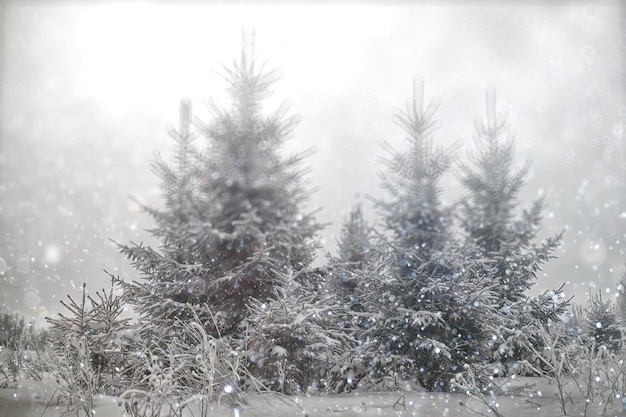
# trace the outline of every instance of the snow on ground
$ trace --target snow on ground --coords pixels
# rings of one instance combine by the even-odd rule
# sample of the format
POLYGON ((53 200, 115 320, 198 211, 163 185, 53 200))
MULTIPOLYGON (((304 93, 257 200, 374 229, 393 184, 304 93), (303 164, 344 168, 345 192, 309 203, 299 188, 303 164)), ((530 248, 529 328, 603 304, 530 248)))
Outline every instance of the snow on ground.
MULTIPOLYGON (((301 396, 291 397, 276 395, 250 395, 247 406, 234 409, 224 404, 213 406, 211 412, 204 417, 287 417, 297 416, 320 417, 374 417, 427 417, 480 416, 461 403, 487 416, 492 415, 481 403, 462 394, 415 392, 369 392, 324 396, 301 396)), ((25 381, 19 384, 18 389, 0 389, 0 417, 60 417, 66 408, 63 404, 57 404, 56 398, 58 393, 52 379, 43 381, 25 381)), ((502 396, 497 398, 500 412, 507 417, 535 417, 544 416, 555 417, 564 415, 555 396, 557 389, 546 381, 535 378, 520 378, 518 383, 536 384, 528 396, 502 396)), ((117 398, 104 396, 96 399, 95 417, 131 417, 117 398)), ((584 401, 573 384, 568 389, 572 394, 572 401, 567 404, 568 416, 583 416, 584 401)), ((626 412, 622 411, 621 399, 615 399, 613 404, 607 408, 606 416, 626 416, 626 412)), ((593 404, 588 409, 587 416, 594 417, 602 415, 604 404, 593 404)), ((201 417, 200 411, 191 409, 184 413, 184 417, 201 417)), ((169 416, 164 408, 162 417, 169 416)))

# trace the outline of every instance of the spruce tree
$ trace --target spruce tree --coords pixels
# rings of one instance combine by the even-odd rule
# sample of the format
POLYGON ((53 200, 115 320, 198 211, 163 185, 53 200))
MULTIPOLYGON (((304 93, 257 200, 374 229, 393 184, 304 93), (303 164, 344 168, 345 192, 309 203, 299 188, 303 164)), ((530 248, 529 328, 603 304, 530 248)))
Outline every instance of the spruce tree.
POLYGON ((604 347, 610 350, 615 350, 620 346, 621 336, 621 331, 618 325, 617 312, 615 306, 611 300, 603 300, 601 290, 594 294, 590 295, 585 311, 587 318, 586 326, 590 337, 595 341, 596 348, 604 347))
POLYGON ((386 230, 391 233, 390 242, 393 248, 400 256, 399 261, 410 270, 429 258, 430 254, 442 250, 449 242, 450 210, 441 203, 441 178, 451 166, 454 148, 433 147, 432 135, 437 128, 434 115, 440 104, 439 99, 433 99, 425 110, 423 106, 423 79, 418 76, 414 81, 414 97, 407 105, 405 111, 394 114, 394 121, 404 130, 408 149, 396 150, 388 144, 383 144, 390 156, 381 160, 386 169, 380 173, 381 185, 388 195, 388 199, 375 200, 375 206, 385 225, 386 230), (403 260, 402 252, 406 255, 403 260))
POLYGON ((359 336, 370 376, 377 377, 392 375, 401 378, 414 378, 428 390, 447 390, 454 374, 462 371, 465 363, 475 363, 481 359, 482 349, 488 336, 489 314, 494 314, 495 297, 483 272, 485 266, 466 257, 462 248, 451 237, 451 209, 442 204, 440 196, 442 191, 441 178, 452 163, 453 148, 442 149, 433 147, 431 136, 435 129, 434 114, 439 104, 435 99, 423 110, 423 85, 420 78, 414 82, 414 96, 404 112, 396 115, 395 120, 406 134, 408 149, 401 151, 390 150, 391 156, 383 161, 386 169, 381 175, 382 185, 390 198, 386 200, 375 200, 376 207, 383 218, 385 228, 377 245, 382 254, 378 260, 378 274, 372 276, 359 288, 365 299, 362 324, 359 336))
POLYGON ((357 310, 361 310, 361 300, 357 286, 361 280, 366 280, 365 276, 375 273, 374 269, 377 251, 374 245, 374 234, 373 227, 369 225, 364 216, 362 202, 358 197, 350 211, 343 221, 339 237, 337 241, 337 256, 328 256, 328 262, 326 282, 330 292, 334 292, 346 306, 357 310))
POLYGON ((277 74, 265 71, 253 57, 253 37, 244 39, 241 58, 223 70, 231 105, 225 108, 209 100, 212 120, 206 124, 195 119, 193 127, 190 104, 182 102, 179 131, 169 132, 178 143, 179 151, 175 166, 170 166, 161 159, 156 160, 153 168, 162 181, 163 210, 143 206, 157 225, 149 232, 160 241, 160 248, 153 248, 142 244, 120 245, 121 250, 141 274, 141 282, 123 283, 128 300, 134 304, 146 323, 166 328, 174 319, 199 318, 209 334, 220 335, 236 332, 238 325, 247 314, 247 306, 251 297, 262 301, 273 295, 281 280, 276 277, 288 269, 299 271, 310 265, 317 249, 316 234, 320 228, 313 215, 304 211, 303 205, 311 192, 306 186, 300 165, 305 153, 286 157, 281 154, 281 147, 296 125, 295 117, 287 115, 287 108, 283 106, 267 116, 263 113, 262 102, 268 95, 277 74), (194 146, 195 136, 202 136, 206 143, 194 146))
POLYGON ((372 252, 372 231, 364 216, 362 203, 357 195, 357 200, 352 207, 348 215, 343 222, 339 238, 337 244, 338 259, 346 263, 352 264, 356 267, 363 267, 367 261, 372 252))
POLYGON ((53 354, 51 365, 52 371, 60 385, 60 393, 71 402, 67 409, 75 408, 78 415, 92 414, 94 394, 111 394, 115 392, 117 383, 130 369, 126 360, 132 341, 128 339, 131 330, 128 318, 122 318, 124 307, 122 299, 113 293, 113 282, 109 291, 96 292, 95 297, 87 295, 86 284, 82 285, 82 295, 79 301, 68 295, 66 301, 60 300, 67 313, 59 313, 57 318, 45 317, 50 326, 53 354))
MULTIPOLYGON (((292 394, 307 392, 334 392, 339 381, 331 381, 332 371, 351 359, 350 347, 354 345, 353 337, 346 330, 350 317, 338 299, 337 294, 316 290, 307 284, 311 279, 301 277, 291 271, 287 271, 282 275, 283 283, 276 291, 274 295, 264 302, 254 300, 249 304, 250 315, 242 325, 245 330, 247 345, 246 351, 250 372, 272 390, 292 394)), ((303 273, 310 274, 310 270, 303 273)))
POLYGON ((460 180, 469 193, 461 202, 460 222, 467 235, 469 243, 477 247, 477 256, 495 260, 493 273, 500 285, 500 294, 505 302, 516 302, 526 299, 525 292, 531 288, 542 265, 551 258, 560 241, 561 235, 550 237, 544 242, 538 245, 534 242, 541 227, 545 203, 543 195, 534 201, 530 207, 518 213, 520 193, 526 181, 530 166, 528 162, 518 169, 515 166, 515 149, 513 137, 509 135, 509 128, 505 114, 501 112, 496 118, 495 92, 489 88, 486 94, 487 124, 477 118, 475 125, 477 133, 475 138, 476 152, 470 155, 471 164, 461 164, 460 180))
POLYGON ((460 202, 459 221, 466 235, 465 246, 473 258, 482 259, 490 263, 490 268, 485 271, 495 285, 494 290, 498 296, 499 313, 490 320, 499 323, 492 348, 500 347, 494 351, 494 360, 514 360, 525 359, 529 353, 527 341, 534 338, 534 334, 524 335, 524 331, 533 333, 533 322, 547 323, 551 320, 559 320, 567 304, 562 295, 562 287, 531 298, 525 293, 534 285, 542 265, 551 259, 561 239, 561 234, 549 237, 540 243, 535 242, 541 227, 545 202, 543 196, 533 201, 529 208, 519 211, 521 190, 525 184, 530 166, 528 162, 520 168, 516 168, 514 140, 510 134, 505 114, 501 112, 496 118, 495 92, 488 88, 486 95, 487 121, 476 120, 475 153, 470 154, 470 164, 461 164, 459 176, 468 193, 460 202))

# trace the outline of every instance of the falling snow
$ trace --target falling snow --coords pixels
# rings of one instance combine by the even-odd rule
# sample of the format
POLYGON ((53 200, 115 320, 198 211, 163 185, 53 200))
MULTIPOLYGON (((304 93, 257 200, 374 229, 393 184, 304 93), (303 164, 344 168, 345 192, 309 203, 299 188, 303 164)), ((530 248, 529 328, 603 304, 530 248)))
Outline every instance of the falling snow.
POLYGON ((617 0, 549 7, 503 5, 375 7, 297 7, 106 5, 96 7, 13 5, 4 6, 0 215, 0 416, 61 417, 72 400, 86 414, 107 417, 148 415, 132 408, 164 401, 161 412, 182 416, 447 416, 626 415, 624 346, 626 341, 626 156, 623 124, 626 113, 620 93, 622 50, 617 0), (243 56, 256 55, 281 71, 257 78, 244 71, 225 90, 223 77, 210 72, 236 55, 243 32, 243 56), (253 83, 278 80, 276 94, 255 107, 268 91, 253 83), (300 172, 287 156, 309 149, 300 172), (280 104, 287 97, 302 120, 280 104))

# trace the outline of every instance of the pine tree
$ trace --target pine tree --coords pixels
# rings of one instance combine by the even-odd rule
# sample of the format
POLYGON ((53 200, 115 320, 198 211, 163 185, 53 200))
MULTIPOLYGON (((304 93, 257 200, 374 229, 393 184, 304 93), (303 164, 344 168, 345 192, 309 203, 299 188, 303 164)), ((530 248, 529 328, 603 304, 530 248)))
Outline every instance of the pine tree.
POLYGON ((496 117, 495 91, 488 89, 486 95, 487 121, 476 120, 476 152, 470 155, 472 164, 462 164, 459 178, 469 193, 460 203, 460 223, 466 234, 465 246, 475 258, 488 260, 492 265, 486 273, 496 285, 494 289, 498 295, 499 313, 491 319, 499 322, 498 338, 493 345, 506 348, 496 350, 494 359, 524 359, 529 352, 527 341, 535 339, 533 335, 523 335, 519 330, 531 331, 533 322, 546 323, 550 320, 559 320, 568 301, 563 300, 562 288, 544 293, 536 297, 530 297, 525 294, 534 284, 542 265, 551 259, 561 239, 561 234, 550 237, 538 244, 534 242, 542 225, 542 214, 545 207, 544 197, 538 198, 527 208, 518 213, 520 194, 526 180, 530 166, 528 162, 519 169, 515 168, 514 139, 510 136, 505 114, 501 113, 496 117))
POLYGON ((5 313, 0 311, 0 346, 17 352, 23 344, 23 337, 25 333, 27 325, 24 317, 16 313, 5 313))
POLYGON ((601 290, 590 296, 585 310, 587 318, 587 328, 589 336, 594 340, 596 348, 604 347, 614 351, 619 347, 621 336, 621 332, 618 326, 615 306, 611 300, 603 300, 601 290))
POLYGON ((378 366, 387 374, 391 371, 397 376, 413 378, 428 390, 447 390, 451 388, 449 382, 454 375, 464 371, 464 365, 473 366, 478 374, 476 366, 484 361, 487 354, 486 347, 495 331, 491 318, 497 314, 497 295, 484 271, 487 266, 473 260, 463 260, 461 250, 455 250, 434 258, 423 268, 416 271, 414 282, 405 285, 392 281, 377 291, 381 294, 379 308, 382 313, 377 328, 366 330, 362 336, 373 335, 369 339, 379 345, 379 352, 383 354, 378 366))
POLYGON ((361 299, 358 294, 357 284, 367 275, 374 274, 375 261, 378 252, 374 245, 374 230, 365 219, 361 200, 357 199, 348 214, 344 219, 337 244, 337 256, 328 256, 328 261, 326 279, 327 288, 338 295, 343 304, 357 310, 361 310, 361 299))
POLYGON ((543 196, 537 199, 518 216, 519 197, 526 180, 530 166, 528 162, 520 169, 515 168, 514 140, 510 134, 505 114, 501 113, 496 118, 495 92, 490 89, 486 92, 487 123, 476 119, 476 153, 472 154, 472 165, 461 165, 461 181, 469 193, 461 202, 461 224, 466 233, 470 244, 474 244, 478 249, 477 256, 485 257, 496 261, 493 271, 500 284, 502 299, 508 302, 515 302, 526 299, 525 292, 531 287, 542 264, 549 260, 559 243, 561 235, 550 237, 540 245, 533 244, 541 227, 545 202, 543 196))
MULTIPOLYGON (((306 284, 311 280, 287 270, 282 276, 283 284, 276 291, 274 295, 264 302, 253 299, 249 306, 250 316, 243 323, 247 345, 246 350, 251 373, 259 378, 267 387, 280 392, 294 394, 310 391, 327 392, 336 390, 329 378, 333 369, 350 359, 350 347, 354 345, 353 339, 346 330, 350 317, 339 301, 336 294, 315 290, 306 284)), ((310 270, 303 274, 312 274, 310 270)))
POLYGON ((454 241, 451 231, 451 209, 443 205, 440 198, 442 190, 440 180, 452 163, 453 148, 443 149, 433 147, 431 136, 435 129, 434 114, 439 104, 435 99, 423 110, 423 82, 418 78, 414 84, 414 96, 404 112, 396 115, 395 120, 407 135, 408 148, 405 152, 391 150, 391 158, 383 160, 386 170, 381 175, 382 185, 389 196, 389 200, 374 200, 379 213, 383 217, 385 229, 376 247, 383 248, 377 262, 377 273, 364 280, 359 289, 364 298, 363 318, 359 338, 370 378, 378 378, 387 375, 414 379, 429 390, 446 390, 450 388, 449 382, 456 373, 463 372, 463 364, 479 362, 489 333, 489 314, 494 314, 495 296, 484 272, 486 266, 465 255, 462 248, 454 241))
POLYGON ((49 335, 47 331, 38 329, 33 321, 27 323, 24 317, 17 313, 6 313, 0 310, 0 388, 16 387, 20 378, 27 378, 33 380, 41 380, 43 373, 50 370, 46 354, 49 347, 49 335))
POLYGON ((158 250, 141 244, 121 245, 121 249, 142 276, 142 282, 124 283, 128 299, 151 325, 164 327, 175 318, 181 319, 198 317, 212 335, 236 332, 237 326, 246 315, 248 302, 252 298, 262 301, 271 296, 281 281, 276 276, 289 268, 298 271, 309 266, 317 249, 316 234, 321 228, 312 214, 303 212, 303 205, 311 192, 305 185, 300 164, 306 153, 285 157, 280 152, 281 145, 290 135, 297 122, 284 106, 267 116, 263 114, 261 102, 267 96, 276 77, 274 72, 264 72, 253 57, 253 36, 245 38, 241 58, 229 68, 223 67, 231 105, 224 109, 212 101, 208 103, 214 119, 208 123, 196 122, 197 132, 207 140, 205 146, 192 146, 191 108, 187 103, 181 105, 180 130, 171 133, 179 146, 177 166, 173 168, 158 158, 154 167, 162 182, 164 209, 145 208, 157 225, 149 232, 162 242, 158 250))
POLYGON ((337 241, 337 245, 338 259, 344 262, 349 263, 358 268, 363 266, 372 252, 372 231, 364 216, 362 203, 357 196, 357 200, 352 207, 348 215, 344 220, 342 226, 339 239, 337 241))
POLYGON ((454 149, 433 148, 432 135, 437 128, 434 116, 441 102, 437 99, 432 100, 426 109, 423 108, 423 80, 419 76, 414 81, 414 97, 407 105, 405 111, 394 114, 394 121, 406 132, 407 150, 397 151, 387 144, 384 145, 390 156, 382 160, 386 170, 380 174, 381 185, 390 197, 388 200, 375 200, 375 207, 385 223, 386 230, 391 233, 390 243, 399 256, 398 261, 407 267, 407 271, 428 259, 430 254, 442 250, 449 242, 450 210, 442 205, 440 197, 442 191, 440 183, 443 174, 450 168, 454 149), (407 256, 403 260, 403 251, 407 256))
POLYGON ((67 360, 84 361, 81 365, 82 369, 73 368, 58 370, 69 386, 74 382, 71 378, 82 378, 81 382, 86 384, 93 379, 93 388, 105 392, 110 392, 111 384, 114 379, 118 379, 126 371, 124 361, 130 342, 127 337, 127 333, 130 329, 130 318, 123 318, 124 306, 122 298, 114 294, 113 281, 110 290, 97 291, 94 297, 87 295, 86 287, 83 283, 81 300, 78 302, 68 295, 68 301, 60 301, 70 315, 59 313, 57 318, 46 317, 53 335, 53 346, 56 353, 67 360))

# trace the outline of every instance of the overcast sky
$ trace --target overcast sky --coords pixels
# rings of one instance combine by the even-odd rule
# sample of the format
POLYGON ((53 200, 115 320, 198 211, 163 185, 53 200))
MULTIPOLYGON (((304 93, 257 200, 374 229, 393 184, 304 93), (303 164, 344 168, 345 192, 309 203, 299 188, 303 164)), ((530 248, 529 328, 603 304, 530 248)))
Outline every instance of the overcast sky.
MULTIPOLYGON (((467 6, 406 5, 371 2, 368 6, 342 5, 195 6, 193 1, 180 6, 145 3, 119 4, 102 2, 95 6, 22 6, 12 1, 3 9, 1 187, 3 245, 0 249, 0 307, 38 317, 58 311, 58 300, 86 280, 98 289, 108 281, 103 269, 133 278, 132 271, 108 239, 149 241, 149 221, 127 200, 128 193, 158 206, 157 180, 148 168, 156 150, 167 156, 172 145, 167 136, 167 126, 176 122, 179 99, 190 97, 199 116, 208 118, 202 101, 210 97, 224 100, 224 85, 216 71, 239 55, 242 29, 256 31, 256 56, 283 74, 267 104, 268 112, 286 100, 302 120, 288 146, 290 150, 316 149, 309 161, 311 186, 318 188, 310 204, 324 208, 318 220, 333 223, 324 231, 325 249, 332 252, 341 221, 357 194, 382 197, 377 178, 382 140, 402 149, 402 131, 392 123, 392 114, 411 97, 414 76, 424 78, 426 101, 438 96, 442 102, 437 117, 441 125, 433 140, 443 145, 458 143, 461 161, 472 150, 475 117, 484 117, 485 88, 496 88, 498 109, 508 112, 520 164, 529 159, 534 163, 523 196, 527 204, 542 191, 548 194, 544 236, 567 229, 564 246, 536 287, 543 290, 567 281, 566 293, 583 296, 591 286, 610 293, 624 270, 626 239, 626 164, 622 129, 624 115, 622 62, 625 30, 617 1, 561 2, 551 7, 480 2, 467 6)), ((453 203, 462 193, 453 174, 444 183, 446 200, 453 203)))

